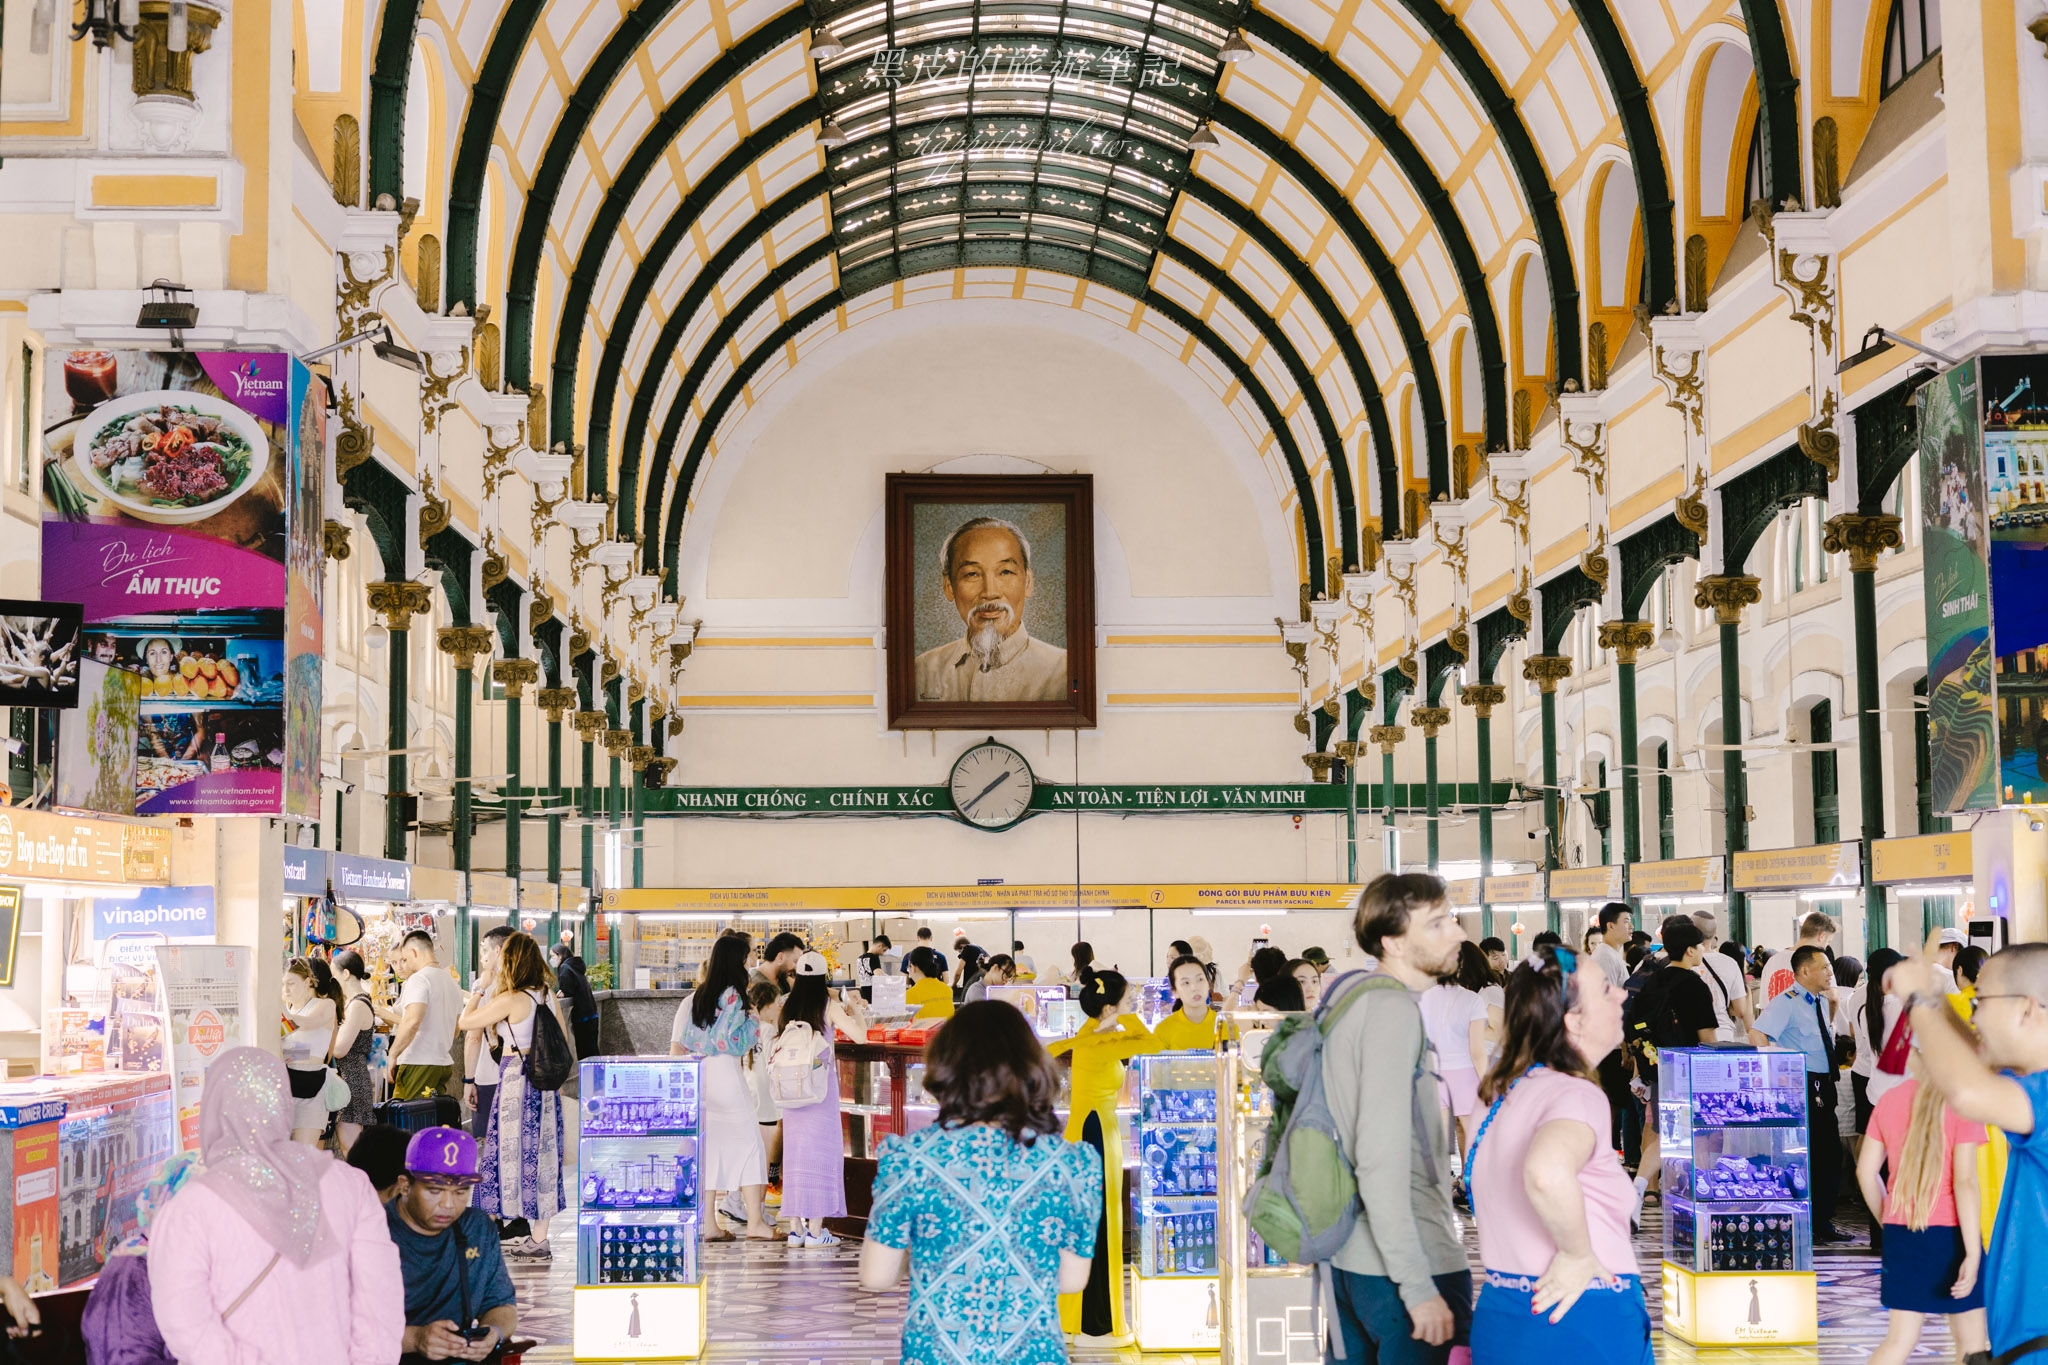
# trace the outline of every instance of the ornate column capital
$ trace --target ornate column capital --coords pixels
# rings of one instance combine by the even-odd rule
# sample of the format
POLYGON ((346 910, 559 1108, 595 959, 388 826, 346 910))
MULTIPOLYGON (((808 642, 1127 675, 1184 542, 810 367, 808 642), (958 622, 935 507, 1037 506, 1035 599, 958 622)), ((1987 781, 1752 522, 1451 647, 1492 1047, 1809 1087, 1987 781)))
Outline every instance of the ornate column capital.
POLYGON ((1825 524, 1823 547, 1828 553, 1849 552, 1851 573, 1874 573, 1878 557, 1886 550, 1902 546, 1901 518, 1888 514, 1842 514, 1831 518, 1825 524))
POLYGON ((631 731, 623 728, 608 728, 602 732, 602 743, 607 752, 616 758, 625 756, 633 745, 633 737, 631 731))
POLYGON ((1525 680, 1536 682, 1542 693, 1549 694, 1554 693, 1558 684, 1573 675, 1572 661, 1569 657, 1557 655, 1533 655, 1523 661, 1522 674, 1525 680))
POLYGON ((1398 725, 1376 725, 1369 730, 1369 742, 1379 745, 1384 753, 1389 753, 1405 739, 1405 728, 1398 725))
POLYGON ((644 765, 643 785, 649 788, 658 789, 665 786, 669 773, 676 767, 678 759, 667 756, 651 756, 644 765))
POLYGON ((626 752, 626 762, 635 773, 643 771, 655 757, 654 751, 651 745, 631 745, 626 752))
POLYGON ((560 724, 566 714, 575 708, 577 699, 574 688, 541 688, 537 694, 537 701, 549 723, 560 724))
POLYGON ((1477 719, 1489 719, 1495 706, 1504 705, 1507 699, 1505 686, 1500 684, 1469 684, 1462 689, 1460 703, 1473 707, 1477 719))
POLYGON ((1422 727, 1425 739, 1435 739, 1439 730, 1451 722, 1451 713, 1448 707, 1418 707, 1413 709, 1411 715, 1414 722, 1422 727))
POLYGON ((431 590, 424 584, 405 580, 373 582, 367 585, 367 599, 370 610, 384 614, 386 628, 393 631, 407 631, 410 616, 425 614, 431 610, 432 600, 431 590))
POLYGON ((510 697, 519 698, 524 687, 538 683, 540 675, 538 661, 530 659, 514 658, 495 662, 492 666, 491 673, 492 680, 505 688, 510 697))
POLYGON ((457 669, 464 670, 472 669, 476 656, 489 653, 492 643, 492 632, 484 626, 453 626, 441 628, 437 633, 437 645, 441 653, 450 655, 455 659, 457 669))
POLYGON ((329 519, 323 522, 323 549, 326 557, 339 561, 348 559, 351 553, 350 528, 348 524, 329 519))
POLYGON ((1310 752, 1302 755, 1302 760, 1312 772, 1313 780, 1319 783, 1327 781, 1331 771, 1340 756, 1332 752, 1310 752))
POLYGON ((1334 752, 1337 757, 1351 764, 1368 753, 1369 746, 1354 740, 1344 740, 1334 744, 1334 752))
POLYGON ((1748 575, 1712 575, 1698 578, 1695 585, 1695 606, 1714 610, 1718 625, 1736 625, 1740 623, 1742 608, 1761 601, 1760 578, 1748 575))
POLYGON ((1632 666, 1636 663, 1639 650, 1654 646, 1656 635, 1655 627, 1651 623, 1638 621, 1610 621, 1600 625, 1597 642, 1603 647, 1614 651, 1619 663, 1632 666))
POLYGON ((573 715, 572 724, 585 744, 594 744, 609 724, 609 718, 604 711, 578 711, 573 715))

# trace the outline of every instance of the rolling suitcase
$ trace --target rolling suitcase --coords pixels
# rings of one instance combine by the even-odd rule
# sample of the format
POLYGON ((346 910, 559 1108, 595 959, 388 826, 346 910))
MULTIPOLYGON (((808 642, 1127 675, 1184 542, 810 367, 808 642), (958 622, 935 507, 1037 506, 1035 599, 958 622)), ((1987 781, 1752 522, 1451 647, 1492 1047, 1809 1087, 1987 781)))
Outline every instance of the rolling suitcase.
POLYGON ((376 1122, 388 1124, 406 1133, 417 1132, 432 1126, 462 1127, 462 1117, 459 1102, 447 1096, 429 1096, 410 1100, 390 1100, 376 1106, 373 1112, 376 1122))

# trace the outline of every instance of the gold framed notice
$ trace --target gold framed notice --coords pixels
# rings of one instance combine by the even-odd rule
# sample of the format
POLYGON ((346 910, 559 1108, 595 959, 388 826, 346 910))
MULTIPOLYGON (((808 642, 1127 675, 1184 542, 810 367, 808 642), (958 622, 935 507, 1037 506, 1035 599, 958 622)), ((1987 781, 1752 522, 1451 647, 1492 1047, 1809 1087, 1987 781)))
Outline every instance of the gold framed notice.
POLYGON ((889 726, 898 729, 1019 729, 1094 728, 1096 719, 1091 475, 935 475, 891 474, 886 478, 885 577, 889 726))

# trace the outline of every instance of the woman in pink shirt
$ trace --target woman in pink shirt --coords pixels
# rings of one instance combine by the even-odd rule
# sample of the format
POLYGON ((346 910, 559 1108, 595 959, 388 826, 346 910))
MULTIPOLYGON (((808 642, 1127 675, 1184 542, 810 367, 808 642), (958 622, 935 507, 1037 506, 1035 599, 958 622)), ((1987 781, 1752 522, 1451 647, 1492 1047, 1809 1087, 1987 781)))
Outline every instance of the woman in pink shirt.
POLYGON ((394 1365, 402 1352, 404 1292, 397 1253, 384 1210, 365 1176, 324 1151, 290 1140, 293 1106, 283 1062, 254 1047, 224 1052, 208 1070, 199 1118, 203 1170, 155 1216, 147 1252, 150 1292, 163 1342, 181 1365, 394 1365))
POLYGON ((1630 1237, 1635 1189, 1608 1141, 1610 1108, 1597 1080, 1597 1063, 1621 1044, 1623 995, 1596 963, 1561 946, 1551 945, 1534 950, 1507 980, 1500 1056, 1481 1084, 1480 1099, 1489 1105, 1467 1158, 1467 1182, 1477 1223, 1484 1281, 1474 1313, 1470 1344, 1475 1365, 1522 1365, 1529 1360, 1570 1360, 1575 1365, 1652 1365, 1649 1320, 1630 1237))
POLYGON ((1885 1092, 1876 1102, 1857 1163, 1857 1178, 1868 1207, 1882 1209, 1883 1237, 1880 1301, 1890 1313, 1886 1338, 1870 1357, 1870 1365, 1902 1365, 1917 1346, 1927 1315, 1948 1316, 1958 1357, 1990 1351, 1984 1291, 1979 1279, 1982 1248, 1976 1155, 1987 1138, 1986 1129, 1949 1111, 1939 1090, 1918 1080, 1920 1061, 1916 1055, 1911 1067, 1915 1075, 1885 1092), (1889 1187, 1882 1173, 1889 1162, 1889 1187))

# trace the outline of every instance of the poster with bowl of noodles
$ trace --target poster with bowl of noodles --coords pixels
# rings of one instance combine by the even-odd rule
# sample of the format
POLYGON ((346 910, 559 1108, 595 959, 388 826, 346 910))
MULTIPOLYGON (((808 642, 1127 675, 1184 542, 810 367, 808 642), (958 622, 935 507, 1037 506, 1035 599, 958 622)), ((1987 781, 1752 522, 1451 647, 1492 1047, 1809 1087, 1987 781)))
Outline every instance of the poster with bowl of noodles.
POLYGON ((55 352, 46 366, 43 502, 44 574, 84 603, 85 637, 96 660, 136 676, 135 813, 276 815, 285 810, 287 682, 285 629, 292 598, 306 591, 287 570, 294 544, 320 541, 317 506, 310 526, 295 486, 324 477, 319 433, 307 454, 298 436, 308 372, 285 353, 98 350, 55 352))

